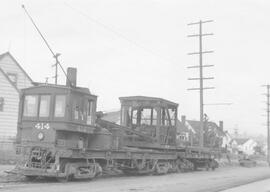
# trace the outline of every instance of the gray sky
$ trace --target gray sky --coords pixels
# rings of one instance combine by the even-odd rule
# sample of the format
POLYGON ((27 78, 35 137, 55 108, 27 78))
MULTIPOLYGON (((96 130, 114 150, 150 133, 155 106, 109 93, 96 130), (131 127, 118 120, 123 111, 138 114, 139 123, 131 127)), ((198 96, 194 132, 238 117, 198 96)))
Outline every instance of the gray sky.
MULTIPOLYGON (((188 27, 187 23, 208 19, 212 19, 216 22, 203 25, 203 32, 213 32, 214 36, 204 38, 204 46, 206 50, 215 50, 214 54, 209 54, 204 57, 204 64, 214 64, 215 68, 205 68, 205 76, 215 76, 214 80, 207 81, 205 85, 216 86, 216 90, 208 90, 205 95, 205 103, 233 102, 232 106, 206 106, 205 111, 212 121, 224 120, 225 129, 232 130, 237 127, 241 132, 257 134, 266 133, 266 128, 262 125, 265 121, 264 112, 263 95, 264 89, 260 86, 270 81, 269 71, 270 29, 270 1, 264 0, 167 0, 41 0, 1 0, 0 13, 0 51, 5 52, 9 50, 34 80, 44 82, 46 77, 50 77, 54 74, 51 66, 54 62, 49 51, 26 16, 21 7, 22 2, 24 4, 51 45, 54 51, 62 54, 60 58, 63 67, 73 66, 78 68, 78 85, 89 87, 92 93, 98 95, 98 109, 107 111, 120 108, 119 96, 141 95, 161 97, 179 103, 179 115, 185 114, 188 119, 199 119, 199 92, 188 92, 187 88, 199 86, 197 82, 188 82, 187 77, 198 77, 197 70, 188 70, 186 66, 198 64, 198 57, 186 54, 198 50, 198 40, 185 37, 198 31, 196 26, 188 27)), ((61 72, 61 81, 64 82, 64 77, 61 72)))

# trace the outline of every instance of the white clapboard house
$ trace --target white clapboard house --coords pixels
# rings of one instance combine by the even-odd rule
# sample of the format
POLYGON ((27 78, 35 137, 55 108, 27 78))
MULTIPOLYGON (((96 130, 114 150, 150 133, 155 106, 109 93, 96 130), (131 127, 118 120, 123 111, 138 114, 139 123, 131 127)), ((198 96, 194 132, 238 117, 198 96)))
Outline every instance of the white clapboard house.
POLYGON ((11 138, 16 136, 17 125, 18 113, 18 109, 20 93, 20 89, 26 88, 32 86, 32 81, 28 74, 27 74, 15 59, 9 52, 0 55, 0 140, 7 138, 11 138))

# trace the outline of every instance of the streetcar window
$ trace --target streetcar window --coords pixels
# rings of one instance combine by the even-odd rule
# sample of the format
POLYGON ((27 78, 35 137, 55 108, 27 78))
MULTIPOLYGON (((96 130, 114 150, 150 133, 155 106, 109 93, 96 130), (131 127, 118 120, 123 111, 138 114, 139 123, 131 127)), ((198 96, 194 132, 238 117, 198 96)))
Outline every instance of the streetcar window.
POLYGON ((27 95, 26 97, 25 95, 24 104, 24 109, 23 113, 25 117, 35 117, 37 116, 38 100, 38 96, 36 95, 27 95))
POLYGON ((171 122, 172 125, 176 125, 176 120, 175 122, 176 116, 176 109, 174 108, 169 108, 168 111, 171 122))
POLYGON ((93 101, 89 100, 88 99, 87 106, 87 124, 92 124, 92 120, 93 106, 93 101))
POLYGON ((168 115, 167 110, 166 108, 162 108, 161 113, 161 118, 163 127, 164 126, 170 126, 170 123, 168 115))
POLYGON ((83 114, 83 107, 82 107, 83 105, 81 100, 78 100, 74 101, 74 118, 75 120, 79 120, 80 121, 84 119, 83 114))
POLYGON ((141 124, 144 125, 151 125, 152 117, 151 119, 152 115, 152 109, 148 108, 144 108, 146 109, 142 109, 141 114, 141 124))
POLYGON ((66 96, 64 95, 56 95, 55 100, 55 107, 54 116, 57 117, 64 117, 65 115, 66 100, 66 96))
POLYGON ((152 110, 152 119, 151 117, 152 122, 151 125, 157 125, 157 111, 154 107, 152 110))
POLYGON ((140 109, 130 109, 127 115, 129 122, 131 117, 132 119, 132 124, 135 125, 157 125, 157 110, 153 108, 142 108, 140 109))
POLYGON ((79 119, 79 106, 77 103, 75 106, 74 115, 74 119, 77 120, 79 119))
POLYGON ((139 125, 140 123, 140 110, 138 109, 132 109, 131 113, 132 119, 132 125, 139 125))
POLYGON ((40 99, 40 103, 39 116, 42 117, 49 117, 50 107, 50 101, 51 97, 48 95, 41 95, 40 99))
POLYGON ((81 117, 80 113, 81 115, 80 111, 80 107, 79 104, 76 104, 74 114, 74 118, 75 120, 79 120, 80 118, 78 117, 81 117))

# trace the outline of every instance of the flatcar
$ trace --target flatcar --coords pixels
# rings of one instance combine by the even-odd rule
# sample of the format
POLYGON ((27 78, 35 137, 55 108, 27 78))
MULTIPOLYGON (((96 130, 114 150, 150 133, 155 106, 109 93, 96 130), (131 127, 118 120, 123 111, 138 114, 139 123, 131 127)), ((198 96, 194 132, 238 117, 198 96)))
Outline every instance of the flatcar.
POLYGON ((103 119, 101 114, 96 112, 97 97, 90 92, 88 88, 83 88, 76 85, 76 68, 68 68, 67 79, 66 85, 39 84, 21 91, 19 110, 19 115, 17 133, 17 153, 21 158, 13 172, 23 175, 30 179, 38 177, 52 177, 60 180, 83 179, 91 179, 111 170, 115 170, 127 174, 146 174, 150 173, 159 174, 163 174, 202 167, 215 169, 217 165, 212 153, 209 149, 177 146, 176 137, 176 125, 178 113, 178 104, 161 98, 145 97, 141 96, 123 97, 120 98, 121 106, 120 123, 117 124, 103 119))

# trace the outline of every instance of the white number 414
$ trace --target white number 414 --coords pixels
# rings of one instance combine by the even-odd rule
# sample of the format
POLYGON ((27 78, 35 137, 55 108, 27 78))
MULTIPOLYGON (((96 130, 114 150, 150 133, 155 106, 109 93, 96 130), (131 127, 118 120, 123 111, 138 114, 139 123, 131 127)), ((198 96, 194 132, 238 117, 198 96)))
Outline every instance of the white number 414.
POLYGON ((49 123, 37 123, 35 126, 36 129, 42 129, 40 130, 46 129, 50 129, 50 127, 49 123))

